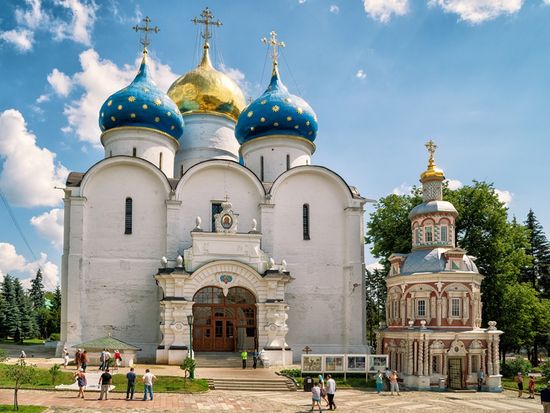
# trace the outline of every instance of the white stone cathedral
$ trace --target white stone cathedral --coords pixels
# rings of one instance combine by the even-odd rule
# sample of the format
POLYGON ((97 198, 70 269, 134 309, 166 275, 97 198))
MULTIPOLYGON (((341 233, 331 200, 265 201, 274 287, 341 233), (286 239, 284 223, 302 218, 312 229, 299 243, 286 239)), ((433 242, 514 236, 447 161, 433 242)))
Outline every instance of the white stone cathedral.
POLYGON ((203 59, 195 69, 177 79, 166 94, 155 85, 148 68, 146 47, 139 71, 131 84, 110 96, 99 111, 105 157, 83 173, 70 173, 65 192, 65 226, 62 265, 62 348, 109 335, 142 348, 139 359, 174 364, 182 362, 191 344, 188 316, 192 315, 192 346, 195 353, 263 349, 273 364, 284 364, 299 360, 303 348, 309 346, 315 353, 366 353, 363 261, 364 199, 333 170, 312 164, 318 120, 311 107, 300 97, 290 94, 280 78, 277 63, 277 47, 281 46, 273 32, 268 42, 273 48, 272 80, 264 93, 247 106, 241 89, 229 77, 214 68, 209 58, 208 27, 213 24, 209 9, 201 15, 205 23, 203 59))

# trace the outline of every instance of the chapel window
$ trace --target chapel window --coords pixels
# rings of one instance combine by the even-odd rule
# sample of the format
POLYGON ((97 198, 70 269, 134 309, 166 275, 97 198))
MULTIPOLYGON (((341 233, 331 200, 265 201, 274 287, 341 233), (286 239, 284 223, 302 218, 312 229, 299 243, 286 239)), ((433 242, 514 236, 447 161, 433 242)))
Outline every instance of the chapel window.
POLYGON ((112 157, 112 150, 110 150, 109 155, 109 157, 112 157))
POLYGON ((441 363, 440 358, 441 360, 441 355, 435 355, 433 356, 432 357, 432 374, 436 374, 441 373, 441 363))
POLYGON ((433 228, 432 226, 428 226, 426 227, 425 228, 425 242, 432 242, 433 240, 433 228))
POLYGON ((303 240, 310 240, 310 224, 309 205, 307 204, 303 204, 303 240))
POLYGON ((264 157, 262 156, 260 156, 260 178, 263 183, 264 180, 264 157))
POLYGON ((290 156, 288 153, 286 156, 286 170, 288 171, 290 168, 290 156))
POLYGON ((213 202, 211 205, 211 232, 215 232, 216 231, 215 218, 216 214, 222 213, 222 209, 221 202, 213 202))
POLYGON ((132 156, 135 157, 137 156, 137 148, 135 147, 133 147, 132 152, 132 156))
POLYGON ((396 319, 399 318, 399 302, 398 300, 394 300, 392 303, 392 319, 396 319))
POLYGON ((159 155, 159 169, 163 170, 162 169, 163 157, 163 153, 161 152, 159 155))
POLYGON ((460 317, 461 315, 460 306, 461 308, 461 299, 459 298, 452 298, 451 301, 451 317, 460 317))
POLYGON ((417 317, 426 317, 426 300, 422 299, 418 299, 420 300, 417 300, 417 317))
POLYGON ((475 373, 479 371, 480 369, 480 356, 478 355, 471 355, 471 366, 470 371, 471 373, 475 373))
POLYGON ((133 208, 132 202, 132 198, 128 197, 125 201, 125 234, 132 234, 132 206, 133 208))
POLYGON ((184 176, 183 175, 184 170, 183 169, 183 165, 180 165, 180 177, 184 176))
POLYGON ((440 238, 442 242, 447 242, 448 240, 448 228, 446 225, 442 225, 440 228, 440 238))

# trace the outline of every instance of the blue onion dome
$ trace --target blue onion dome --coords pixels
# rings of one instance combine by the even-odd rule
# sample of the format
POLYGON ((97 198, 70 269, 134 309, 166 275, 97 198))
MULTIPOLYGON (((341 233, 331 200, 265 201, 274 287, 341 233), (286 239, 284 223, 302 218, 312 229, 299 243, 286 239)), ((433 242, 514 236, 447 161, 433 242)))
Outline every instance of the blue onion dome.
POLYGON ((312 142, 315 140, 318 128, 317 118, 313 110, 305 100, 289 93, 287 88, 280 79, 279 73, 275 62, 269 86, 262 95, 245 108, 239 117, 236 125, 235 134, 238 141, 242 144, 258 137, 277 135, 289 135, 307 139, 312 142))
POLYGON ((131 84, 111 95, 101 107, 99 118, 99 125, 102 131, 123 127, 139 127, 151 129, 165 133, 177 140, 183 134, 183 119, 177 106, 155 83, 151 78, 145 52, 138 72, 131 84))

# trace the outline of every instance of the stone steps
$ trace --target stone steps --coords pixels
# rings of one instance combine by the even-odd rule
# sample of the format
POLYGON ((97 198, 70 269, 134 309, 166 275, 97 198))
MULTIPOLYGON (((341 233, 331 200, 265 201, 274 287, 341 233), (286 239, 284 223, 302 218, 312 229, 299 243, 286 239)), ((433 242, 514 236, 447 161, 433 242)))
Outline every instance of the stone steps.
POLYGON ((225 390, 248 391, 296 391, 297 389, 293 381, 282 377, 277 379, 212 379, 213 387, 214 390, 225 390))
MULTIPOLYGON (((242 367, 242 361, 240 353, 195 353, 195 359, 197 367, 202 368, 237 368, 242 367)), ((247 365, 250 369, 253 363, 252 356, 249 354, 247 361, 247 365)), ((262 367, 260 363, 258 363, 258 367, 262 367)))

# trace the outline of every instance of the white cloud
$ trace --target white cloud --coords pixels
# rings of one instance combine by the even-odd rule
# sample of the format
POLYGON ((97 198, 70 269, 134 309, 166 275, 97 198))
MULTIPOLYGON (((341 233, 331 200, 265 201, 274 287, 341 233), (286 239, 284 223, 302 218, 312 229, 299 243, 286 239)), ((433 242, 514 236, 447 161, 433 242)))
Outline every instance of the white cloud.
POLYGON ((76 42, 81 43, 87 46, 91 45, 91 31, 96 19, 96 12, 98 8, 93 0, 85 3, 78 0, 55 0, 54 4, 62 7, 70 11, 71 18, 70 22, 65 22, 58 24, 54 32, 56 38, 60 40, 68 38, 76 42))
MULTIPOLYGON (((102 59, 94 49, 89 49, 81 53, 79 57, 82 71, 76 73, 71 77, 73 86, 78 86, 82 88, 83 92, 80 97, 65 106, 64 112, 69 124, 63 128, 66 132, 68 126, 75 132, 79 140, 89 143, 100 148, 100 136, 101 132, 98 125, 98 114, 101 106, 107 97, 126 86, 130 83, 137 73, 141 57, 137 58, 134 64, 121 67, 106 59, 102 59)), ((151 74, 161 90, 167 90, 178 75, 172 72, 169 66, 156 62, 149 57, 148 62, 151 74)))
POLYGON ((454 179, 447 179, 446 181, 450 190, 455 190, 463 187, 463 183, 461 181, 454 179))
POLYGON ((357 78, 361 80, 362 80, 366 79, 367 75, 363 69, 360 69, 356 72, 355 77, 357 78))
POLYGON ((408 12, 409 8, 408 0, 362 0, 365 11, 370 17, 381 22, 385 23, 389 21, 393 15, 400 16, 404 15, 408 12))
POLYGON ((410 195, 413 188, 412 186, 405 183, 402 183, 399 187, 395 187, 392 191, 393 194, 398 195, 410 195))
POLYGON ((466 21, 473 24, 478 24, 488 20, 494 19, 499 16, 505 14, 513 14, 518 12, 521 8, 523 4, 523 0, 429 0, 429 6, 439 6, 447 13, 454 13, 458 15, 460 20, 466 21))
POLYGON ((338 6, 336 5, 330 5, 329 10, 331 13, 338 14, 340 10, 338 6))
POLYGON ((550 0, 543 0, 543 3, 546 5, 550 5, 550 0))
POLYGON ((12 29, 14 30, 5 31, 0 33, 0 39, 15 46, 16 49, 21 52, 26 52, 31 50, 33 45, 33 33, 29 30, 24 29, 20 30, 12 29))
POLYGON ((299 5, 300 4, 303 4, 307 1, 305 0, 298 0, 299 5))
POLYGON ((49 240, 54 247, 61 249, 63 240, 63 224, 64 210, 59 208, 54 208, 38 216, 33 216, 30 221, 40 235, 44 238, 49 240))
POLYGON ((54 68, 52 72, 47 76, 47 80, 57 94, 64 97, 68 96, 72 86, 72 82, 71 78, 56 68, 54 68))
POLYGON ((509 206, 513 199, 513 195, 510 191, 506 190, 495 189, 495 193, 497 194, 499 200, 507 207, 509 206))
POLYGON ((0 38, 12 44, 21 52, 30 51, 33 47, 35 31, 44 31, 53 34, 55 40, 69 39, 87 45, 91 45, 91 32, 96 19, 96 12, 98 8, 94 0, 53 0, 50 5, 50 9, 46 10, 43 6, 41 0, 26 0, 26 8, 16 8, 15 13, 15 20, 18 26, 11 30, 0 33, 0 38))
POLYGON ((55 163, 55 154, 47 149, 37 146, 35 135, 28 131, 25 120, 19 110, 9 109, 0 113, 0 159, 4 160, 2 170, 0 174, 0 187, 4 192, 9 201, 16 206, 30 207, 41 206, 56 206, 62 201, 62 193, 53 186, 64 186, 68 171, 61 163, 55 163))
POLYGON ((41 103, 46 102, 50 100, 50 96, 46 94, 42 94, 44 95, 40 95, 36 100, 36 103, 40 104, 41 103))
POLYGON ((22 283, 25 288, 30 288, 30 280, 34 278, 39 268, 42 268, 44 287, 49 290, 53 290, 58 283, 58 266, 48 260, 47 254, 41 253, 39 258, 35 261, 31 262, 27 262, 25 258, 17 253, 16 249, 12 244, 6 243, 0 243, 0 279, 3 279, 3 276, 8 273, 22 278, 22 283))

